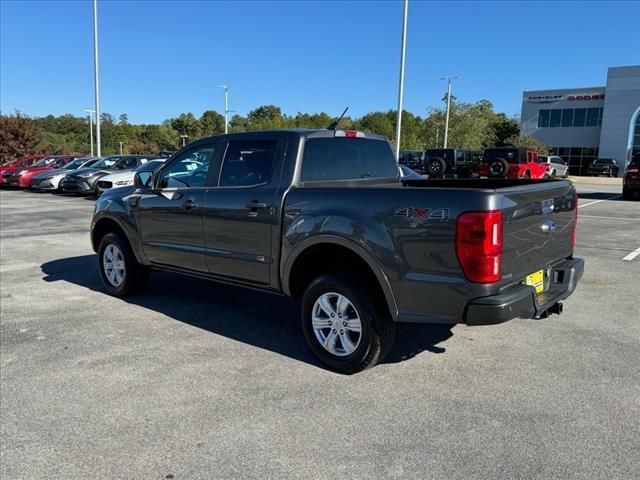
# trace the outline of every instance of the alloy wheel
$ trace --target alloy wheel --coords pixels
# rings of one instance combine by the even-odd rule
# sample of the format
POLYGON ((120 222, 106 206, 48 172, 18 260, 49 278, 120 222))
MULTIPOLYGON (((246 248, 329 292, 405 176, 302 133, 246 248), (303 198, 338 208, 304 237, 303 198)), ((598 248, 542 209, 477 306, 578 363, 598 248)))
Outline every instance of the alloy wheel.
POLYGON ((105 249, 103 253, 103 266, 105 275, 112 286, 118 288, 123 282, 126 275, 124 257, 120 249, 114 244, 109 244, 105 249))
POLYGON ((359 346, 362 336, 362 323, 356 308, 346 296, 333 292, 323 293, 316 301, 312 311, 312 326, 317 340, 324 349, 335 356, 346 356, 352 354, 359 346))

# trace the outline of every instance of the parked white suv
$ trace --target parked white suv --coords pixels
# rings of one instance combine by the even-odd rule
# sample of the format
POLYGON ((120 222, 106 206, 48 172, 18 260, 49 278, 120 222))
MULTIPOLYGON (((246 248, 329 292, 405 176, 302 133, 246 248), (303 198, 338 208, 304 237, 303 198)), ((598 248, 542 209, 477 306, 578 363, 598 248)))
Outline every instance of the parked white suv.
POLYGON ((569 173, 569 167, 566 163, 561 157, 557 156, 538 156, 538 162, 547 165, 547 173, 549 177, 553 178, 558 177, 567 178, 569 173))

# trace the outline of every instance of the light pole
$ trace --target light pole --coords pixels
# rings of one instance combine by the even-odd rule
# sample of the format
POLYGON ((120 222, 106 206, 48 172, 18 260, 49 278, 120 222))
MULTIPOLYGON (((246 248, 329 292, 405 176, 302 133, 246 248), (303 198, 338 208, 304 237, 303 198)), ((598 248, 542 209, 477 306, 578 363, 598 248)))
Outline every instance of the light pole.
POLYGON ((89 123, 90 137, 90 156, 93 157, 94 155, 93 131, 92 118, 94 112, 95 114, 95 110, 87 109, 83 110, 88 114, 89 123))
POLYGON ((228 90, 232 87, 229 85, 220 85, 217 87, 224 89, 225 101, 225 107, 224 111, 225 119, 225 134, 229 133, 228 132, 228 114, 231 110, 228 110, 228 90))
POLYGON ((184 147, 186 144, 186 138, 188 138, 188 136, 186 135, 180 135, 180 137, 182 140, 182 146, 184 147))
POLYGON ((93 0, 93 27, 94 49, 94 79, 95 101, 96 127, 96 136, 97 156, 100 157, 101 155, 100 114, 99 83, 99 73, 98 50, 98 31, 97 8, 97 0, 93 0))
POLYGON ((444 144, 443 148, 447 149, 448 139, 449 118, 450 112, 450 99, 451 95, 452 81, 458 78, 457 76, 447 76, 440 79, 449 81, 448 82, 447 105, 446 114, 445 127, 444 140, 444 144))
POLYGON ((399 81, 398 104, 396 130, 396 160, 399 159, 400 150, 401 128, 401 118, 403 106, 403 95, 404 81, 405 59, 406 34, 408 11, 408 0, 404 0, 403 22, 402 26, 401 49, 401 55, 399 81))
POLYGON ((123 153, 123 142, 121 141, 119 141, 119 152, 121 156, 123 153))

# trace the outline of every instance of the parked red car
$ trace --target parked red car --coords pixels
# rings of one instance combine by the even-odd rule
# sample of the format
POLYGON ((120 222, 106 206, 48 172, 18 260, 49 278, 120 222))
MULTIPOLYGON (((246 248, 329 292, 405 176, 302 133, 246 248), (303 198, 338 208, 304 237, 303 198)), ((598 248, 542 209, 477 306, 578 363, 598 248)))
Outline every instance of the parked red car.
MULTIPOLYGON (((0 184, 5 184, 5 178, 3 175, 4 172, 11 172, 14 170, 21 170, 30 167, 37 161, 43 158, 48 157, 48 155, 31 155, 27 156, 24 156, 13 161, 7 164, 0 167, 0 184)), ((6 178, 8 179, 10 173, 6 178)))
POLYGON ((480 166, 480 175, 484 177, 495 178, 510 178, 539 179, 547 177, 547 166, 538 162, 537 151, 525 148, 505 147, 503 148, 490 148, 485 150, 483 154, 482 162, 480 166))
POLYGON ((30 167, 23 169, 14 169, 10 171, 5 171, 3 174, 3 184, 5 177, 9 173, 7 181, 8 186, 24 188, 29 188, 33 176, 44 171, 54 168, 58 168, 63 166, 76 157, 70 156, 49 156, 44 158, 43 158, 30 167))
POLYGON ((637 153, 628 165, 623 178, 623 188, 622 192, 624 200, 631 200, 635 197, 640 196, 640 153, 637 153))

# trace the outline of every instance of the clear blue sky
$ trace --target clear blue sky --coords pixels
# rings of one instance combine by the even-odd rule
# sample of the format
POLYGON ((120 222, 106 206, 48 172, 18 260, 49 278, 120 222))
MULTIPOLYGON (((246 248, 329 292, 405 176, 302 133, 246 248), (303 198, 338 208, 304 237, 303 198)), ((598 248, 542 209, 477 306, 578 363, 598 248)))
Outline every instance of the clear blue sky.
MULTIPOLYGON (((398 1, 307 2, 102 1, 99 5, 101 89, 102 110, 117 115, 127 113, 131 123, 155 123, 187 111, 199 116, 206 109, 224 110, 220 83, 231 83, 230 107, 242 114, 262 104, 277 104, 287 113, 324 111, 338 115, 347 104, 353 117, 370 111, 396 108, 402 2, 398 1)), ((461 77, 454 83, 454 95, 463 101, 491 100, 497 110, 512 114, 520 110, 522 90, 604 85, 608 66, 640 64, 640 2, 431 2, 410 0, 406 71, 405 109, 424 116, 427 107, 439 105, 446 86, 439 78, 450 73, 461 77)), ((0 1, 0 109, 7 113, 17 109, 31 115, 72 113, 78 115, 93 106, 92 9, 91 1, 0 1)))

